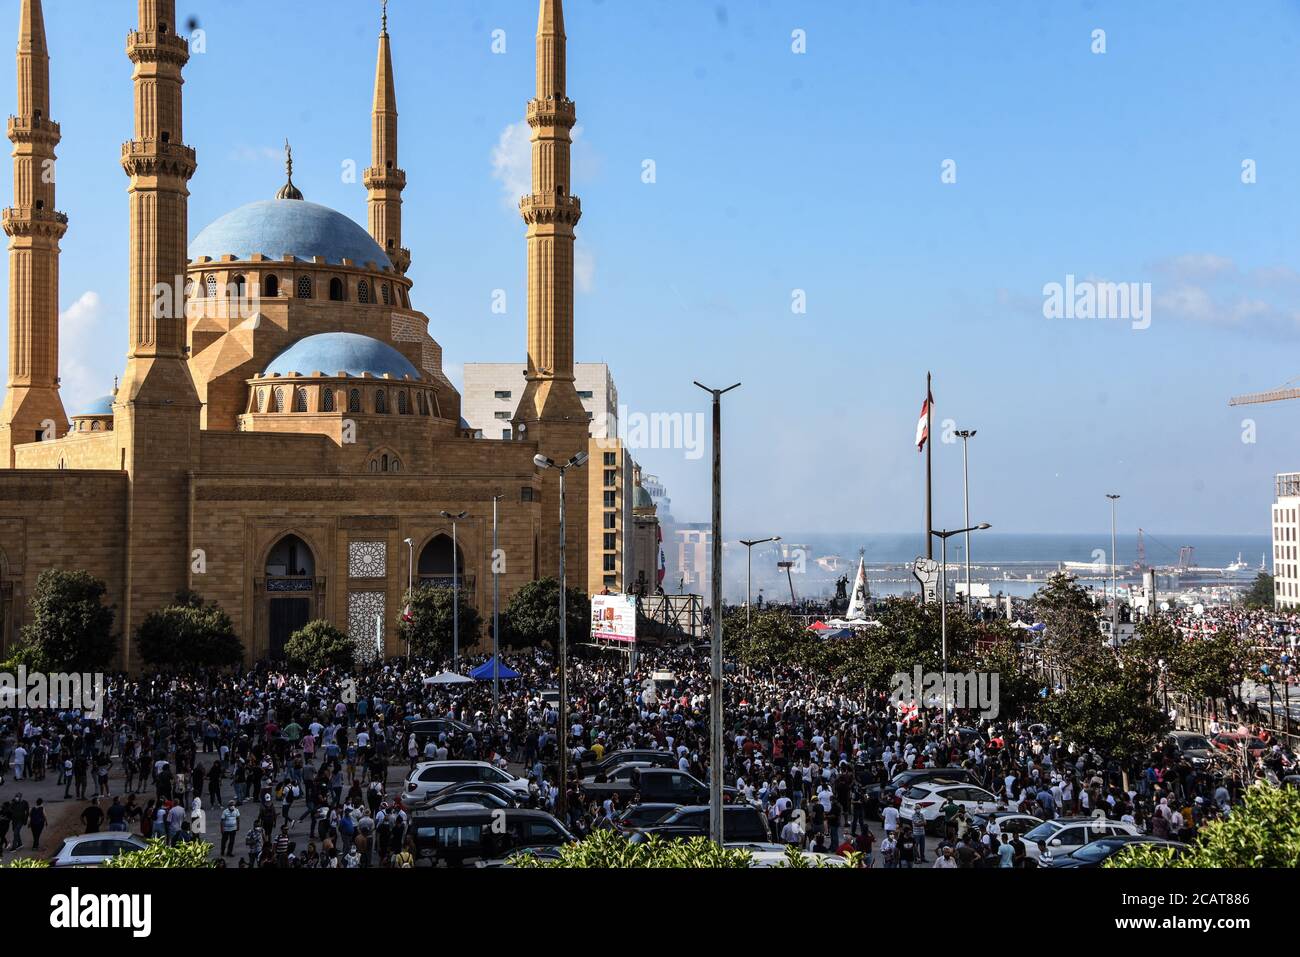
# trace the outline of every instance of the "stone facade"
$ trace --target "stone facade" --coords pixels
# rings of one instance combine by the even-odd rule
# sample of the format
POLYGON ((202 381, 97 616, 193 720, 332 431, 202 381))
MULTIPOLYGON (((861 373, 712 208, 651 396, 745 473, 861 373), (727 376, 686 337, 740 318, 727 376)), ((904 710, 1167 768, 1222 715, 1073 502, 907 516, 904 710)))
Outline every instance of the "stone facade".
MULTIPOLYGON (((141 669, 131 638, 143 617, 188 587, 219 603, 231 615, 251 662, 277 653, 292 630, 317 617, 350 631, 363 658, 375 649, 375 619, 385 654, 399 653, 395 624, 409 580, 448 584, 453 567, 486 620, 491 610, 492 498, 500 495, 498 538, 507 560, 500 581, 503 603, 521 584, 558 572, 557 478, 532 463, 539 451, 559 461, 587 448, 587 422, 573 384, 572 251, 578 206, 568 193, 568 142, 574 107, 564 95, 562 0, 541 0, 538 95, 527 110, 535 131, 535 187, 521 205, 528 231, 529 310, 527 402, 516 415, 517 442, 475 440, 461 421, 460 396, 442 371, 442 352, 412 301, 408 251, 401 246, 401 195, 407 176, 397 165, 396 88, 386 16, 377 65, 372 166, 364 174, 369 196, 369 234, 340 215, 305 201, 290 179, 274 200, 247 206, 203 231, 187 251, 188 183, 198 164, 195 151, 183 145, 181 87, 189 48, 175 30, 175 0, 138 0, 139 23, 126 45, 135 70, 135 134, 121 154, 130 183, 130 306, 127 365, 109 409, 77 416, 70 435, 57 384, 57 242, 52 193, 24 193, 23 172, 34 159, 17 150, 19 190, 5 223, 42 222, 48 227, 30 251, 11 231, 10 355, 29 356, 32 373, 11 374, 0 433, 0 653, 16 639, 36 577, 45 569, 85 569, 105 581, 121 635, 121 667, 141 669), (455 560, 444 512, 460 513, 455 560), (37 440, 36 415, 58 422, 37 440), (23 412, 36 384, 46 404, 23 412)), ((48 122, 48 71, 40 0, 22 0, 19 125, 48 122)), ((588 509, 574 508, 568 522, 570 581, 587 581, 588 509)), ((578 469, 567 479, 574 502, 588 500, 587 469, 578 469)), ((53 155, 54 135, 27 136, 36 156, 53 155)))

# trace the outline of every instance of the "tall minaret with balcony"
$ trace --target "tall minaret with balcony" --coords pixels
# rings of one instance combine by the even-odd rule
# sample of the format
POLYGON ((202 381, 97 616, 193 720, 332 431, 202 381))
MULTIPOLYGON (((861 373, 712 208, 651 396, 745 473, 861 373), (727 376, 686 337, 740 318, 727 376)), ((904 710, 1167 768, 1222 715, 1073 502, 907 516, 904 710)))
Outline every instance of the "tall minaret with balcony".
MULTIPOLYGON (((520 200, 520 210, 527 227, 527 359, 524 391, 514 416, 515 438, 537 442, 540 453, 560 463, 588 449, 589 421, 574 384, 574 270, 575 228, 581 216, 581 204, 570 191, 572 130, 576 122, 576 106, 566 93, 566 41, 562 0, 541 0, 537 40, 536 95, 527 105, 526 118, 532 132, 532 192, 520 200)), ((586 509, 576 509, 581 518, 569 525, 569 556, 578 560, 573 580, 586 581, 586 509)), ((572 469, 567 480, 574 502, 585 502, 589 471, 601 467, 594 462, 585 469, 572 469)), ((543 510, 558 506, 558 483, 554 469, 541 473, 543 510)), ((544 548, 542 575, 552 575, 558 563, 558 550, 544 548)))
POLYGON ((404 276, 408 271, 411 258, 410 251, 402 246, 402 193, 406 185, 406 173, 398 167, 398 116, 390 41, 387 26, 387 4, 385 0, 378 54, 372 125, 372 166, 364 171, 363 180, 368 192, 368 221, 370 234, 385 251, 396 269, 404 276))
MULTIPOLYGON (((183 144, 182 71, 189 58, 188 42, 176 33, 175 0, 138 0, 139 28, 127 37, 127 54, 134 66, 135 137, 122 147, 122 165, 129 178, 129 348, 126 371, 116 395, 114 433, 121 449, 121 466, 130 480, 125 603, 121 623, 123 635, 133 635, 144 615, 167 602, 176 591, 190 586, 190 544, 174 530, 188 528, 189 478, 199 467, 200 403, 186 360, 184 279, 187 262, 188 183, 197 168, 195 151, 183 144)), ((126 641, 124 668, 132 666, 132 642, 126 641)))
POLYGON ((12 468, 16 445, 62 436, 67 430, 67 418, 59 393, 59 244, 67 228, 67 216, 55 210, 55 149, 60 140, 60 127, 50 119, 49 61, 41 0, 22 0, 17 55, 18 112, 8 120, 8 137, 14 145, 14 206, 3 211, 3 230, 10 237, 9 330, 9 368, 5 402, 0 414, 0 467, 12 468))

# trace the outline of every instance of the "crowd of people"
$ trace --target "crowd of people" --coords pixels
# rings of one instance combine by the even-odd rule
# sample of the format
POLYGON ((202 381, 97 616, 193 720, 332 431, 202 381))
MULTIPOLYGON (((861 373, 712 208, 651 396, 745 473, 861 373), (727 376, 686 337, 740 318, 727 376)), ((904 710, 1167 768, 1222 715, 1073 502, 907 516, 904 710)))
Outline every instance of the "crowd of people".
MULTIPOLYGON (((101 715, 73 711, 0 711, 0 770, 16 790, 0 804, 0 844, 7 853, 38 851, 50 810, 44 797, 31 802, 17 789, 50 791, 81 809, 69 826, 88 832, 111 829, 174 842, 207 841, 220 867, 410 867, 415 858, 400 781, 419 760, 486 760, 530 780, 529 805, 555 812, 577 837, 614 825, 623 805, 617 797, 585 801, 580 783, 586 768, 614 750, 645 747, 672 753, 678 767, 708 782, 708 657, 697 648, 643 650, 632 673, 623 654, 593 650, 570 655, 570 729, 562 736, 556 702, 543 692, 557 684, 549 653, 532 651, 506 659, 521 678, 502 683, 499 705, 493 709, 491 682, 446 686, 426 682, 451 662, 397 659, 360 669, 291 673, 267 666, 239 674, 120 676, 109 681, 101 715), (469 728, 422 741, 406 729, 408 719, 450 716, 469 728), (563 746, 571 759, 567 794, 558 791, 557 756, 563 746)), ((1253 765, 1216 770, 1193 765, 1176 749, 1155 741, 1146 767, 1125 769, 1037 724, 986 722, 959 713, 947 738, 938 713, 901 713, 884 694, 868 695, 824 675, 789 669, 727 678, 725 780, 767 816, 774 840, 828 853, 857 851, 873 867, 907 867, 930 863, 925 828, 898 818, 899 795, 888 784, 903 769, 940 766, 966 767, 1008 809, 1048 818, 1100 811, 1160 836, 1189 840, 1207 820, 1229 812, 1245 786, 1257 778, 1276 782, 1294 770, 1295 757, 1280 741, 1252 754, 1253 765)), ((947 807, 933 853, 934 866, 974 866, 983 860, 1014 867, 1026 859, 1014 840, 947 807)))

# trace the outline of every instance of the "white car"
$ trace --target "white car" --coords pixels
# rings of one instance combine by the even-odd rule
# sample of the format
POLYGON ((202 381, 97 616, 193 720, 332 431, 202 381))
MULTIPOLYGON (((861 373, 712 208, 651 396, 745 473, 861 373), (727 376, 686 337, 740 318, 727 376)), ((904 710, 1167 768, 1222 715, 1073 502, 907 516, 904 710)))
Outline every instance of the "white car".
POLYGON ((914 785, 904 793, 899 810, 899 827, 909 827, 917 808, 921 811, 928 827, 942 819, 944 806, 950 801, 965 809, 969 816, 990 814, 999 808, 999 800, 994 794, 978 786, 967 784, 955 784, 935 782, 925 782, 914 785))
POLYGON ((529 782, 525 779, 515 777, 487 762, 477 761, 447 761, 421 762, 411 771, 406 781, 404 799, 409 803, 425 800, 452 785, 471 781, 486 782, 503 785, 524 797, 529 795, 529 782))
POLYGON ((1073 817, 1047 821, 1024 834, 1022 838, 1028 859, 1036 862, 1049 860, 1053 857, 1066 855, 1097 839, 1122 835, 1139 835, 1143 832, 1134 824, 1100 818, 1073 817))
POLYGON ((75 836, 65 839, 50 859, 50 866, 56 868, 96 867, 105 861, 122 854, 144 850, 147 845, 143 838, 124 832, 113 832, 109 831, 75 836))

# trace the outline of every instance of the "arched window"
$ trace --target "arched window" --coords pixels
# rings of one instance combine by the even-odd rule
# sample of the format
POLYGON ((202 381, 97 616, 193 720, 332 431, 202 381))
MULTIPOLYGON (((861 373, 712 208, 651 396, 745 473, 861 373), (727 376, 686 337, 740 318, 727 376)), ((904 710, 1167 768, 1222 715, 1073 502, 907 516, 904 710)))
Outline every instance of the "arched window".
POLYGON ((98 421, 93 421, 91 425, 91 431, 96 432, 102 431, 102 424, 98 421))
POLYGON ((369 464, 371 473, 378 473, 380 464, 378 460, 372 460, 369 464))
POLYGON ((383 389, 376 391, 375 400, 375 412, 379 414, 387 414, 387 402, 386 393, 383 389))
POLYGON ((265 277, 262 284, 263 294, 269 298, 274 298, 279 296, 279 287, 278 278, 273 275, 265 277))
POLYGON ((302 299, 310 299, 313 297, 312 280, 309 275, 303 275, 298 278, 297 283, 297 298, 302 299))
POLYGON ((384 283, 381 288, 382 301, 384 305, 391 305, 391 287, 389 283, 384 283))
POLYGON ((205 294, 207 298, 217 298, 217 289, 218 283, 215 274, 208 274, 205 279, 205 294))
POLYGON ((358 302, 365 304, 369 304, 371 300, 370 295, 370 284, 364 279, 359 282, 358 289, 358 302))
POLYGON ((299 388, 295 389, 293 411, 300 413, 305 413, 308 411, 307 398, 307 392, 303 389, 299 388))
POLYGON ((419 392, 417 395, 417 402, 418 414, 422 416, 427 415, 427 406, 425 396, 423 392, 419 392))
POLYGON ((266 578, 301 577, 311 577, 315 576, 314 558, 311 548, 297 535, 287 535, 276 544, 268 554, 265 569, 266 578))
POLYGON ((400 292, 402 304, 404 308, 410 308, 409 303, 409 298, 405 289, 403 287, 400 292))
POLYGON ((321 392, 321 412, 331 413, 335 411, 335 400, 333 388, 323 388, 321 392))
POLYGON ((385 472, 385 473, 389 471, 389 457, 386 453, 381 456, 381 466, 380 471, 385 472))
POLYGON ((264 412, 266 408, 266 395, 267 389, 258 389, 256 398, 255 409, 256 412, 264 412))
POLYGON ((391 464, 391 470, 393 473, 397 473, 401 471, 401 465, 400 461, 394 458, 391 464))
POLYGON ((405 415, 409 414, 409 406, 407 393, 403 391, 398 393, 398 413, 401 415, 405 415))
POLYGON ((352 389, 349 394, 348 407, 349 413, 361 413, 361 399, 359 389, 352 389))
POLYGON ((241 274, 234 277, 231 282, 229 291, 236 300, 244 300, 246 296, 246 280, 245 276, 241 274))
POLYGON ((345 301, 343 281, 335 277, 330 279, 329 288, 329 297, 330 301, 345 301))
POLYGON ((281 413, 285 411, 285 405, 284 401, 285 397, 283 388, 275 388, 273 398, 273 412, 277 413, 281 413))
POLYGON ((187 280, 185 288, 185 295, 187 299, 194 299, 199 297, 201 291, 198 283, 192 278, 187 280))

